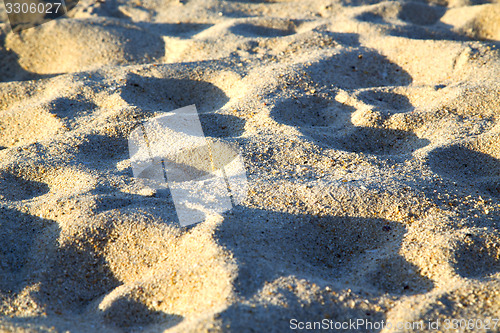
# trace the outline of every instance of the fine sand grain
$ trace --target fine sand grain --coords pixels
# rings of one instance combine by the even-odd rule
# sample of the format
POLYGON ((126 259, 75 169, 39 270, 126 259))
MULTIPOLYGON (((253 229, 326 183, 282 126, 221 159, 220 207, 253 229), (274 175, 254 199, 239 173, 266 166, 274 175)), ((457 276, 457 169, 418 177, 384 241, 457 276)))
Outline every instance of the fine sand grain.
POLYGON ((290 319, 302 322, 364 320, 393 323, 393 328, 349 328, 343 331, 437 332, 427 324, 439 321, 442 332, 448 319, 491 320, 491 330, 500 315, 500 2, 461 0, 400 1, 346 0, 293 1, 281 0, 118 0, 102 1, 82 0, 68 16, 16 34, 10 31, 4 5, 0 6, 0 332, 192 332, 217 331, 242 332, 284 332, 290 330, 290 319), (205 136, 239 145, 246 169, 249 187, 247 199, 231 211, 186 228, 178 226, 174 205, 167 191, 150 189, 132 175, 127 139, 130 133, 146 120, 192 103, 197 105, 205 136), (397 322, 408 326, 398 331, 397 322))

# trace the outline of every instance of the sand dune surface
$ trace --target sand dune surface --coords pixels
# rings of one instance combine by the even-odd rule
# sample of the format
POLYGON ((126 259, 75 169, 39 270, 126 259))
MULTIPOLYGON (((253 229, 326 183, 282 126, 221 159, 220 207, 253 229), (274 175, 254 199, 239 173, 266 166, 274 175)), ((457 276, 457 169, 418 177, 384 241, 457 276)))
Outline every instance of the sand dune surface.
MULTIPOLYGON (((121 0, 99 1, 82 0, 67 16, 18 33, 11 32, 4 6, 0 8, 0 331, 11 332, 284 332, 291 329, 291 320, 306 322, 363 320, 394 323, 394 327, 348 329, 344 331, 407 332, 435 332, 428 323, 440 321, 440 330, 453 319, 477 319, 477 323, 500 319, 500 2, 461 0, 398 1, 346 0, 295 1, 287 0, 121 0), (134 128, 155 117, 192 104, 197 108, 205 137, 239 146, 249 185, 247 199, 226 213, 210 216, 202 223, 180 228, 169 191, 149 188, 143 180, 133 177, 127 141, 134 128), (395 323, 423 323, 423 329, 408 326, 398 331, 395 323)), ((470 331, 486 331, 484 325, 470 331)))

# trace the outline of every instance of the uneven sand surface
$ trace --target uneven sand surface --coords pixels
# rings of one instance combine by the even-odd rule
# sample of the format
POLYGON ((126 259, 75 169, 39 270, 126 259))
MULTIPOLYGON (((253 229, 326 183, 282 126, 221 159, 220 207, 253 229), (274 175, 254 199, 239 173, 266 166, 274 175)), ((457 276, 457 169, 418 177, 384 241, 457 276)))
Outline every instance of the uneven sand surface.
MULTIPOLYGON (((483 0, 378 1, 372 0, 315 1, 257 0, 117 0, 101 1, 81 0, 69 16, 17 34, 10 32, 4 5, 0 6, 0 332, 184 332, 227 331, 282 332, 290 330, 290 320, 344 322, 359 319, 397 323, 424 322, 424 329, 372 329, 376 332, 435 332, 426 323, 440 321, 440 330, 448 319, 500 320, 500 3, 483 0), (205 135, 239 145, 246 166, 249 188, 247 199, 231 211, 185 229, 177 226, 174 204, 166 192, 149 190, 131 174, 127 138, 145 120, 193 103, 198 108, 205 135)), ((371 331, 365 327, 343 331, 371 331)))

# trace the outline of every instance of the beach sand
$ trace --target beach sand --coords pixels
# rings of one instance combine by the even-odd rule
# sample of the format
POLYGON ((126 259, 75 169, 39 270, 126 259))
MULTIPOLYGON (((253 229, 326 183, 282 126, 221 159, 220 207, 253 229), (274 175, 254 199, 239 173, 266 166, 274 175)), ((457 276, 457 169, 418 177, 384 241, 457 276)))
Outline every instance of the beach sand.
POLYGON ((444 331, 456 319, 475 319, 471 331, 500 331, 500 268, 500 3, 484 0, 375 1, 371 0, 246 1, 184 0, 82 0, 68 16, 16 34, 10 31, 4 5, 0 9, 0 332, 201 332, 206 331, 251 332, 284 332, 314 321, 336 325, 358 320, 368 324, 337 331, 430 332, 444 331), (191 104, 197 105, 206 137, 223 139, 240 147, 248 179, 248 197, 230 211, 184 229, 177 224, 174 204, 168 194, 147 188, 141 180, 133 177, 128 150, 128 135, 145 120, 191 104))

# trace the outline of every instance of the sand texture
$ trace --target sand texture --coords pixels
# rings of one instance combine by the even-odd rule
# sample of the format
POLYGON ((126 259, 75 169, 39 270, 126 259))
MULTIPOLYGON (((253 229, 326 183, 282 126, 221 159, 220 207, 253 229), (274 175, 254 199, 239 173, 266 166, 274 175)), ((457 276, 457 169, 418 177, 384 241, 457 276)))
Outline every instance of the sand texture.
MULTIPOLYGON (((483 0, 378 1, 374 0, 108 0, 104 1, 82 0, 68 16, 16 34, 10 31, 4 6, 0 4, 0 332, 289 332, 290 320, 343 322, 359 319, 381 322, 423 322, 462 319, 500 320, 500 3, 483 0), (248 197, 231 211, 186 228, 177 225, 174 204, 167 191, 152 189, 133 177, 127 141, 132 130, 148 119, 195 103, 206 137, 240 146, 248 180, 248 197)), ((376 332, 438 332, 431 329, 392 328, 370 330, 376 332)), ((341 332, 371 331, 349 328, 341 332)))

